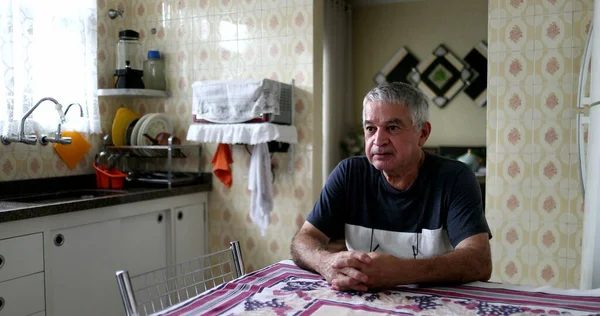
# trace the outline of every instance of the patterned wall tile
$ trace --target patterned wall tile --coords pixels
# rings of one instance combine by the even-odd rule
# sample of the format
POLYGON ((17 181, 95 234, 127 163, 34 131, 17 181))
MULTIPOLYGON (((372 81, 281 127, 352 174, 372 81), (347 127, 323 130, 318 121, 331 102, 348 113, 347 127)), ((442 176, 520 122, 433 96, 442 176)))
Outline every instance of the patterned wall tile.
POLYGON ((499 53, 498 58, 499 76, 503 78, 508 85, 516 85, 533 84, 534 80, 533 75, 535 55, 533 51, 520 51, 516 52, 499 53))
POLYGON ((555 13, 559 13, 572 12, 573 10, 573 6, 572 4, 573 0, 535 0, 536 4, 536 10, 535 15, 542 15, 555 13))
POLYGON ((546 16, 535 16, 535 38, 536 40, 535 49, 545 50, 566 47, 573 47, 573 13, 562 13, 560 14, 554 14, 546 16))
POLYGON ((572 48, 561 48, 559 49, 551 49, 538 51, 540 52, 539 58, 536 58, 535 65, 535 84, 552 84, 565 83, 569 84, 573 82, 573 59, 574 57, 572 48))
POLYGON ((509 51, 532 50, 534 49, 534 37, 536 29, 535 16, 528 16, 526 17, 515 17, 507 19, 498 32, 499 46, 499 52, 504 50, 509 51))
POLYGON ((511 86, 501 89, 504 91, 499 98, 499 111, 503 111, 504 113, 503 117, 508 120, 523 120, 527 117, 532 117, 527 113, 532 111, 531 106, 534 101, 534 85, 528 85, 526 86, 511 86))
POLYGON ((561 84, 556 83, 543 86, 539 85, 534 87, 535 93, 535 98, 534 96, 535 104, 534 109, 535 113, 534 118, 543 120, 552 119, 571 119, 573 114, 573 96, 572 85, 565 83, 561 84))
POLYGON ((498 17, 505 17, 526 16, 535 14, 535 10, 536 0, 499 0, 499 10, 498 17))
POLYGON ((593 9, 593 1, 589 0, 573 0, 573 10, 576 11, 592 11, 593 9))
POLYGON ((593 13, 593 11, 578 11, 573 13, 573 47, 585 47, 585 42, 589 34, 591 28, 593 13))

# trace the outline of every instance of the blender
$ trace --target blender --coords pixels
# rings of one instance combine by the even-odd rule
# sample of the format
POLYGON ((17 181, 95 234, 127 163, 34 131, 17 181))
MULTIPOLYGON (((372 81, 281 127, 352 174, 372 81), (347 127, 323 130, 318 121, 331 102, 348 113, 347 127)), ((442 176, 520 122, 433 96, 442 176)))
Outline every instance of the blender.
POLYGON ((117 60, 115 76, 115 88, 122 88, 141 89, 145 88, 142 78, 143 76, 143 51, 140 43, 139 42, 139 33, 133 30, 123 30, 119 32, 119 40, 117 43, 117 60))

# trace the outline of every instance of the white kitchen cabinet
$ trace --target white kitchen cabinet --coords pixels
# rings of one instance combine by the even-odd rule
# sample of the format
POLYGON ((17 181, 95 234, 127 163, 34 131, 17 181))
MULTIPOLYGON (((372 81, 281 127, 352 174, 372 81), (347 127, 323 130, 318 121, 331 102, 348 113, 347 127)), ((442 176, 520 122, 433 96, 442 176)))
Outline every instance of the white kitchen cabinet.
POLYGON ((44 272, 38 273, 10 280, 0 283, 0 316, 30 315, 44 310, 44 272))
POLYGON ((46 244, 46 291, 47 303, 46 310, 47 314, 52 316, 67 315, 119 315, 123 314, 120 298, 114 279, 114 273, 119 268, 121 259, 119 249, 120 241, 120 219, 113 220, 50 231, 46 244))
POLYGON ((206 229, 207 209, 206 202, 202 203, 178 207, 174 209, 175 235, 175 262, 180 263, 188 261, 198 257, 206 253, 206 248, 207 244, 206 235, 207 227, 206 229))
POLYGON ((167 266, 167 245, 169 240, 170 220, 170 209, 150 213, 133 216, 122 219, 121 226, 121 240, 120 244, 121 250, 121 263, 119 269, 125 269, 129 271, 130 275, 133 275, 167 266))
MULTIPOLYGON (((115 275, 117 270, 127 270, 133 275, 199 256, 206 251, 208 231, 206 226, 207 202, 207 192, 195 193, 125 204, 4 223, 0 223, 0 253, 9 254, 11 258, 22 258, 18 273, 14 266, 3 276, 0 267, 0 276, 9 279, 0 283, 0 296, 26 298, 34 294, 42 298, 39 306, 32 304, 26 315, 38 313, 49 316, 110 315, 124 315, 124 308, 120 297, 115 275), (14 287, 2 287, 5 283, 29 277, 34 273, 40 273, 42 280, 38 287, 22 294, 14 287), (21 276, 29 272, 30 276, 21 276)), ((6 315, 22 315, 11 313, 6 315)))
POLYGON ((43 271, 43 238, 41 233, 33 234, 0 240, 0 282, 31 274, 38 272, 43 271))

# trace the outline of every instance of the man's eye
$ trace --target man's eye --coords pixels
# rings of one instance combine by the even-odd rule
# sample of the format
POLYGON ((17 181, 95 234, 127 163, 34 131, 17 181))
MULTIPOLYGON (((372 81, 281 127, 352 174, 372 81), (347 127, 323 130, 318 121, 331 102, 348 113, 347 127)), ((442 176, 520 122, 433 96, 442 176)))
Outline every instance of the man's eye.
POLYGON ((365 130, 369 132, 370 132, 374 131, 374 127, 370 126, 366 126, 368 127, 365 127, 365 130))
POLYGON ((388 130, 393 131, 395 131, 399 129, 397 126, 390 126, 389 125, 388 130))

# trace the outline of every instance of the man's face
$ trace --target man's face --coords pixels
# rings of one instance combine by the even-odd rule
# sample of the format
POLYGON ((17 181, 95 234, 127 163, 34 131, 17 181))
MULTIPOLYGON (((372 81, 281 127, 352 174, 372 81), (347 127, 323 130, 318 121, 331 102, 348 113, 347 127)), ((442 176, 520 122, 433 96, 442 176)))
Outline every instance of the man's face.
POLYGON ((427 121, 418 131, 414 128, 407 106, 381 103, 367 103, 364 112, 364 120, 363 125, 365 136, 365 151, 369 161, 373 164, 376 169, 388 172, 400 171, 407 166, 416 163, 420 158, 420 148, 428 138, 430 130, 430 125, 427 121))

